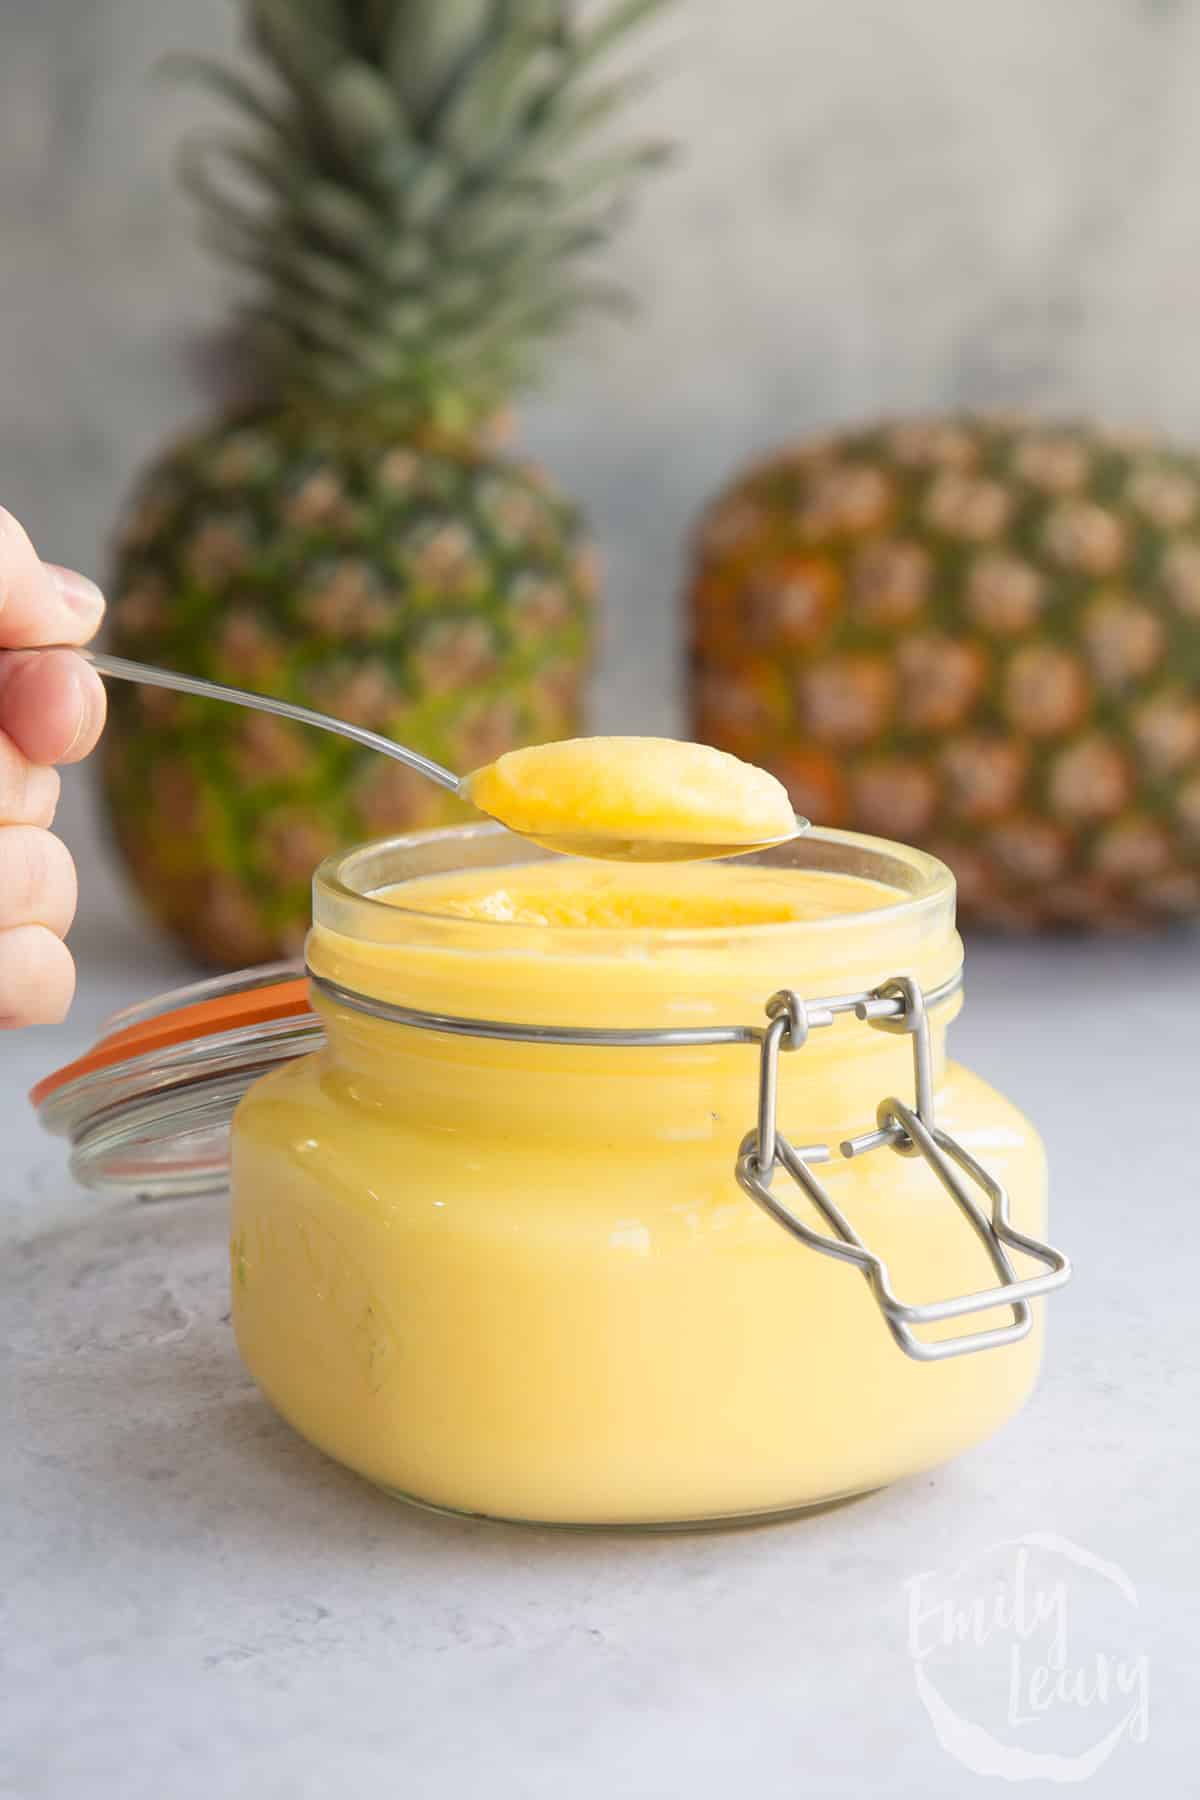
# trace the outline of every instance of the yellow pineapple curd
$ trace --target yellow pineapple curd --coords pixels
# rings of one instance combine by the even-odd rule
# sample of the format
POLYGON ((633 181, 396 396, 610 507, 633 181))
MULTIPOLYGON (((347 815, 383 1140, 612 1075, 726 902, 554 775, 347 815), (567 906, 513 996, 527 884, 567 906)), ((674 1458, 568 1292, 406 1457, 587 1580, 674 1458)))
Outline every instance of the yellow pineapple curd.
MULTIPOLYGON (((813 832, 749 863, 642 866, 553 859, 491 824, 372 845, 326 864, 318 876, 308 953, 328 1046, 263 1078, 240 1105, 233 1130, 233 1314, 243 1360, 278 1410, 324 1451, 394 1492, 458 1512, 579 1525, 694 1523, 789 1511, 875 1487, 941 1461, 992 1431, 1021 1405, 1036 1377, 1041 1321, 1022 1342, 929 1364, 912 1360, 897 1346, 861 1273, 795 1241, 738 1187, 734 1172, 740 1141, 755 1122, 759 1055, 755 1044, 614 1046, 460 1034, 369 1015, 370 1005, 560 1031, 765 1025, 765 1001, 785 986, 811 999, 867 990, 901 973, 937 990, 960 969, 949 872, 917 851, 836 832, 813 832)), ((979 1242, 925 1163, 885 1148, 820 1169, 832 1197, 912 1302, 989 1288, 998 1279, 979 1242)), ((796 1144, 830 1143, 871 1127, 883 1096, 913 1097, 911 1038, 843 1016, 780 1059, 779 1125, 796 1144)), ((939 1122, 1011 1190, 1014 1223, 1040 1236, 1045 1196, 1043 1155, 1033 1130, 1006 1099, 943 1054, 956 996, 932 1009, 939 1122)), ((995 1311, 924 1328, 930 1340, 1009 1321, 995 1311)), ((780 1170, 774 1188, 800 1216, 820 1221, 780 1170)))
POLYGON ((642 737, 599 737, 557 741, 512 751, 469 777, 464 790, 471 802, 515 832, 578 854, 656 859, 684 854, 716 854, 793 837, 797 823, 785 787, 769 773, 716 748, 674 740, 642 737))

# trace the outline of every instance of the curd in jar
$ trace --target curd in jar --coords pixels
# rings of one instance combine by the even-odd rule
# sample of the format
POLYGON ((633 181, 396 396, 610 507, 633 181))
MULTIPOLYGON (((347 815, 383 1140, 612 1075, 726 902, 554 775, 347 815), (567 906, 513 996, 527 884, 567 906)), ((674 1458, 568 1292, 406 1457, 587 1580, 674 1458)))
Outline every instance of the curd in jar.
MULTIPOLYGON (((759 1056, 750 1044, 620 1047, 458 1035, 367 1015, 362 1004, 551 1029, 763 1025, 766 999, 785 986, 811 999, 865 990, 905 973, 933 992, 960 969, 950 873, 923 853, 839 832, 814 832, 746 863, 622 867, 554 858, 487 824, 396 840, 335 858, 318 873, 309 956, 327 1047, 261 1079, 239 1106, 233 1129, 232 1308, 241 1356, 271 1402, 314 1444, 386 1488, 437 1507, 520 1520, 594 1525, 692 1523, 788 1511, 865 1490, 938 1462, 992 1431, 1021 1404, 1035 1379, 1041 1328, 1005 1347, 925 1365, 900 1352, 861 1273, 795 1242, 736 1185, 737 1147, 755 1120, 759 1056)), ((997 1277, 980 1243, 924 1162, 883 1149, 821 1167, 829 1193, 913 1302, 991 1288, 997 1277)), ((872 1126, 884 1095, 913 1096, 912 1040, 844 1015, 780 1061, 779 1124, 797 1144, 837 1142, 872 1126)), ((943 1055, 957 997, 931 1009, 939 1121, 1011 1191, 1014 1224, 1040 1236, 1045 1196, 1043 1153, 1031 1127, 1004 1097, 943 1055)), ((931 1338, 963 1329, 957 1320, 926 1329, 931 1338)))

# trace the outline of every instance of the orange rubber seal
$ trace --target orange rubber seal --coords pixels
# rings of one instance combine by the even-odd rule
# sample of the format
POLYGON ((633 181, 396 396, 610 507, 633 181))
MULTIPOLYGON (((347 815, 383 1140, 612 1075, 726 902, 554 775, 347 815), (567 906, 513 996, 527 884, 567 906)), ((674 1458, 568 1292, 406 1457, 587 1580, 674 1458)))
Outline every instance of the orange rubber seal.
POLYGON ((43 1078, 30 1092, 30 1102, 36 1107, 73 1080, 129 1059, 195 1039, 291 1017, 301 1017, 311 1011, 306 980, 300 977, 257 989, 184 1006, 117 1031, 100 1040, 91 1051, 43 1078))

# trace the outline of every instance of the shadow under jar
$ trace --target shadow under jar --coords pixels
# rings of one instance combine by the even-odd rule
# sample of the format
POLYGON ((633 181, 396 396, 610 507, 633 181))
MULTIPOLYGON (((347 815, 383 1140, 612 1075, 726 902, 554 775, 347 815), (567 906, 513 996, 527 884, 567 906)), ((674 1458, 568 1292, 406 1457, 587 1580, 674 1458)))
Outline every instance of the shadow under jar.
POLYGON ((945 1057, 945 1030, 960 1005, 961 957, 950 872, 926 854, 879 840, 822 830, 754 860, 766 877, 819 897, 811 917, 728 923, 526 923, 438 911, 437 886, 481 870, 499 893, 536 859, 566 881, 596 866, 557 861, 494 826, 475 826, 374 844, 328 861, 318 873, 307 957, 326 1046, 258 1080, 235 1114, 232 1150, 233 1317, 242 1358, 272 1404, 315 1445, 394 1493, 454 1512, 567 1525, 684 1525, 788 1512, 871 1489, 947 1458, 996 1429, 1029 1395, 1040 1358, 1039 1295, 1067 1278, 1066 1260, 1043 1244, 1046 1168, 1037 1134, 1005 1097, 945 1057))

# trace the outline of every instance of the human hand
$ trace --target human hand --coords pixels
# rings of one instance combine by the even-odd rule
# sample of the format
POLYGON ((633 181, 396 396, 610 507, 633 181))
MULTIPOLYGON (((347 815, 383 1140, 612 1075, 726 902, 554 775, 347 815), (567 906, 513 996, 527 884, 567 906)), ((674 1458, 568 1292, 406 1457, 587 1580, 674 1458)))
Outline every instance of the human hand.
POLYGON ((75 912, 78 880, 70 854, 51 830, 61 786, 54 764, 78 762, 93 749, 105 722, 105 692, 95 671, 68 650, 36 651, 36 645, 86 644, 99 628, 105 606, 99 590, 82 575, 40 561, 20 524, 0 506, 0 1029, 62 1020, 74 993, 74 966, 64 941, 75 912))

